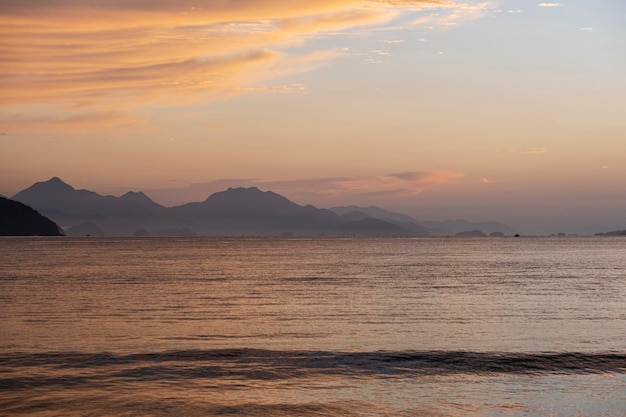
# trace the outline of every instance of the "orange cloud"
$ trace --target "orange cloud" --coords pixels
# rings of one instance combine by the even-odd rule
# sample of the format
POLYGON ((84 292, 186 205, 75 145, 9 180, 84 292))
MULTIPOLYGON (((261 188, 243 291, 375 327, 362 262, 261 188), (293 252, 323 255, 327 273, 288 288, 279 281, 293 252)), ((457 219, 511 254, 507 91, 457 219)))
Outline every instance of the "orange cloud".
POLYGON ((448 171, 433 171, 431 172, 407 172, 377 176, 320 178, 280 181, 250 179, 222 180, 209 183, 192 185, 184 192, 193 191, 201 195, 220 190, 225 187, 248 186, 256 186, 264 189, 268 189, 291 196, 297 196, 304 195, 318 198, 329 198, 339 196, 347 197, 352 196, 395 196, 404 197, 418 194, 426 189, 465 175, 461 173, 448 171))
POLYGON ((64 116, 52 116, 48 115, 40 116, 34 116, 22 114, 12 114, 4 117, 0 117, 0 128, 13 132, 20 131, 46 131, 53 128, 68 130, 80 130, 86 127, 100 129, 119 126, 129 127, 140 124, 141 121, 123 112, 108 111, 106 112, 88 112, 64 116))
POLYGON ((534 155, 540 155, 548 153, 548 149, 543 147, 533 147, 535 148, 531 148, 519 151, 519 153, 523 154, 534 155))
POLYGON ((104 114, 132 109, 150 101, 167 100, 168 105, 201 98, 211 94, 231 94, 256 91, 302 92, 306 87, 264 85, 273 78, 311 70, 330 62, 345 53, 338 50, 318 51, 301 56, 285 52, 289 47, 302 44, 312 37, 351 29, 359 26, 384 24, 405 11, 429 8, 442 8, 470 13, 475 9, 467 5, 440 0, 299 0, 287 3, 277 0, 179 0, 112 0, 106 1, 84 0, 79 2, 72 0, 4 0, 0 5, 0 87, 3 93, 0 97, 0 105, 25 114, 32 104, 55 104, 55 113, 68 112, 66 119, 86 118, 90 111, 104 114))

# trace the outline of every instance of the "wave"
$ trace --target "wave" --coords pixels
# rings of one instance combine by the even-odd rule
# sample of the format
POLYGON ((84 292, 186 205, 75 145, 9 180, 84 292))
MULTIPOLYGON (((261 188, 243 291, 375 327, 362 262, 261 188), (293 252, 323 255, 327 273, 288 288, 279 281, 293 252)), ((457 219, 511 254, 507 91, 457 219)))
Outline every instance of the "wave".
POLYGON ((0 378, 0 389, 6 389, 44 385, 57 385, 69 386, 94 381, 101 376, 124 380, 170 380, 199 378, 206 379, 232 377, 250 380, 276 380, 314 376, 334 376, 374 378, 432 375, 465 374, 524 374, 528 375, 549 374, 588 374, 607 373, 626 374, 626 353, 606 352, 551 352, 529 353, 449 351, 390 351, 368 352, 292 351, 252 349, 218 349, 214 350, 191 350, 119 355, 104 353, 39 353, 33 354, 17 353, 0 355, 0 369, 5 376, 0 378), (27 368, 41 370, 36 373, 19 371, 27 368))

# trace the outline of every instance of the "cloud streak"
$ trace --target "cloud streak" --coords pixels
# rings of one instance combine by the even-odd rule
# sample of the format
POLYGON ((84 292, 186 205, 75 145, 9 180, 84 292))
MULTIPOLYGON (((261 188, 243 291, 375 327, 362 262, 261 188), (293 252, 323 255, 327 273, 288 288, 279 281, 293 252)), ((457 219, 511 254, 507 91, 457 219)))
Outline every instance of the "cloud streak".
POLYGON ((556 7, 561 7, 564 5, 560 3, 544 2, 539 4, 539 7, 549 7, 547 8, 556 7))
POLYGON ((154 190, 149 193, 155 196, 157 200, 178 201, 188 201, 179 196, 195 196, 197 201, 202 200, 212 193, 231 187, 257 187, 264 190, 271 190, 299 202, 307 203, 312 202, 323 205, 328 204, 334 204, 339 201, 362 201, 369 205, 381 198, 409 198, 418 194, 429 188, 434 187, 464 176, 462 173, 450 171, 426 171, 424 172, 406 172, 375 176, 349 177, 335 177, 289 180, 233 179, 226 179, 203 183, 190 184, 167 190, 154 190))
POLYGON ((208 96, 217 97, 245 92, 268 91, 301 93, 305 88, 286 86, 267 86, 269 80, 319 68, 344 55, 337 50, 317 51, 297 55, 292 48, 302 45, 312 38, 389 22, 404 13, 427 9, 453 13, 452 20, 458 20, 461 15, 473 15, 484 6, 440 0, 302 0, 287 4, 277 0, 183 0, 179 1, 157 0, 148 2, 141 0, 80 1, 68 0, 5 0, 0 5, 0 86, 3 92, 0 105, 15 111, 31 112, 30 106, 52 103, 70 113, 67 118, 87 118, 77 109, 93 107, 84 111, 104 113, 131 109, 155 101, 172 105, 198 100, 208 96))
POLYGON ((533 155, 542 155, 547 153, 549 149, 542 147, 534 147, 532 148, 526 149, 519 151, 520 154, 533 155))
POLYGON ((448 5, 427 15, 420 17, 412 23, 418 26, 425 26, 434 29, 438 28, 443 29, 451 27, 466 21, 478 19, 487 15, 491 12, 496 12, 494 2, 490 1, 475 3, 457 3, 448 5))
POLYGON ((82 130, 86 124, 92 128, 96 128, 101 129, 109 127, 116 127, 123 126, 127 128, 141 124, 140 120, 134 118, 123 112, 108 111, 106 112, 84 112, 77 114, 67 116, 59 115, 55 116, 49 115, 39 116, 17 113, 0 117, 0 125, 4 129, 14 132, 23 130, 36 131, 46 131, 52 128, 67 130, 82 130))

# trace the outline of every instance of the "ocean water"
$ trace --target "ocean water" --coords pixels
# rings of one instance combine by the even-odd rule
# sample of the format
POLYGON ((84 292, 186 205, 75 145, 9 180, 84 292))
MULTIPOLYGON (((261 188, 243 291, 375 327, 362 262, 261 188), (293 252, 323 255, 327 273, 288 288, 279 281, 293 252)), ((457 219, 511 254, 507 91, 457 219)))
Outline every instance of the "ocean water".
POLYGON ((318 238, 0 238, 0 416, 528 416, 626 416, 626 238, 318 238))

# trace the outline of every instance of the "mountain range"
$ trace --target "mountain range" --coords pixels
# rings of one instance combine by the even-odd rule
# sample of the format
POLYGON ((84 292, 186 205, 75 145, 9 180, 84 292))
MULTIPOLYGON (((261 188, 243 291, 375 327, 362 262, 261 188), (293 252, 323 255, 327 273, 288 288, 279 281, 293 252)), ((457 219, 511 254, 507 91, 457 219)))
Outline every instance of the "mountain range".
POLYGON ((422 223, 409 216, 372 206, 364 207, 351 206, 328 209, 318 208, 311 205, 299 205, 272 191, 262 191, 257 188, 233 188, 212 194, 203 202, 194 202, 172 207, 165 207, 155 202, 142 192, 128 192, 119 197, 102 195, 88 190, 79 190, 55 177, 47 181, 36 183, 14 195, 12 199, 29 205, 64 228, 68 234, 90 234, 85 231, 112 236, 181 235, 245 235, 250 236, 273 235, 353 235, 376 236, 409 236, 452 235, 461 231, 483 228, 486 233, 499 232, 506 234, 515 234, 512 229, 497 223, 473 223, 461 220, 447 222, 434 222, 422 223))

